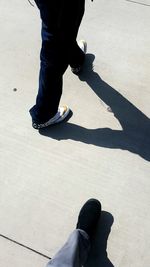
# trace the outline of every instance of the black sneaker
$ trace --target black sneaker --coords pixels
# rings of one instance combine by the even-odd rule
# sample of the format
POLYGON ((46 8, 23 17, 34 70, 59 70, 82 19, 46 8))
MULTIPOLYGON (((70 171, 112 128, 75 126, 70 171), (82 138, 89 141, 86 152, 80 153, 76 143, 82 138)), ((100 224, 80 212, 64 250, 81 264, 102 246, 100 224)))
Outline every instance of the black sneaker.
POLYGON ((101 212, 101 204, 98 200, 94 199, 89 199, 83 206, 80 211, 78 218, 78 220, 77 224, 76 229, 80 229, 85 231, 89 236, 91 238, 94 233, 95 230, 97 225, 100 218, 101 212))
POLYGON ((43 123, 40 124, 33 121, 32 120, 32 125, 34 129, 39 129, 44 128, 48 126, 62 122, 68 115, 70 111, 71 110, 67 107, 69 106, 64 105, 66 106, 61 106, 58 108, 58 112, 56 113, 54 117, 53 117, 49 120, 47 122, 43 123))

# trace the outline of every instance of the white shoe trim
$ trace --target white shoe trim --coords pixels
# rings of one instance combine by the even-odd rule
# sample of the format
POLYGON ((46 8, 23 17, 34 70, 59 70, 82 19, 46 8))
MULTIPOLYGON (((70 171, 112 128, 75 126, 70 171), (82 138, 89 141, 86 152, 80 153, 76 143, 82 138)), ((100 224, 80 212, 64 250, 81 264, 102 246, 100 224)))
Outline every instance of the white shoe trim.
POLYGON ((78 43, 78 45, 82 51, 86 54, 87 50, 87 42, 84 40, 79 40, 78 43))

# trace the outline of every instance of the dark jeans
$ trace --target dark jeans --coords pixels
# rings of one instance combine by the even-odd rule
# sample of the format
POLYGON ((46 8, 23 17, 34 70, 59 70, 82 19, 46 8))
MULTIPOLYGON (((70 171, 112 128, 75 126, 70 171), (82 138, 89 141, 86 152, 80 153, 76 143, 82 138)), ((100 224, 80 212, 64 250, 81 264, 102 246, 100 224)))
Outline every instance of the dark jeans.
POLYGON ((40 71, 39 78, 39 88, 36 100, 36 104, 30 109, 30 113, 33 120, 38 123, 44 123, 56 114, 61 96, 62 92, 63 79, 63 75, 69 65, 72 67, 76 67, 83 63, 84 59, 84 54, 78 46, 76 40, 79 28, 84 12, 85 0, 58 0, 35 0, 36 3, 40 11, 42 22, 42 45, 40 57, 41 61, 40 71))

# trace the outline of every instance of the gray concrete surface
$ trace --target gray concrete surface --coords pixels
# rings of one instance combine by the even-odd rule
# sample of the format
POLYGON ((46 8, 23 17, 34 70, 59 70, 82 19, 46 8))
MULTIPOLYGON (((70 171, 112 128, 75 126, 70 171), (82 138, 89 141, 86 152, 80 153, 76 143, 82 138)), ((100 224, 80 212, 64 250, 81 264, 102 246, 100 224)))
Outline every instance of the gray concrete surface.
MULTIPOLYGON (((0 0, 0 25, 1 32, 0 53, 1 57, 0 66, 0 88, 1 92, 0 103, 0 152, 1 156, 0 165, 0 234, 51 257, 63 243, 72 229, 74 229, 78 212, 84 201, 91 197, 100 198, 105 214, 101 234, 102 243, 98 241, 94 252, 89 261, 89 266, 99 266, 101 261, 103 267, 148 267, 150 260, 149 250, 150 244, 150 232, 149 227, 150 215, 149 211, 150 203, 150 111, 150 93, 149 89, 150 79, 149 71, 150 67, 150 1, 96 0, 92 3, 87 1, 86 12, 78 38, 85 38, 88 42, 88 54, 83 75, 78 80, 68 68, 64 78, 64 91, 61 103, 67 103, 73 111, 73 115, 68 122, 39 132, 32 129, 28 110, 34 103, 37 89, 38 79, 40 40, 40 22, 37 9, 29 5, 27 1, 13 0, 6 1, 0 0), (92 61, 95 68, 92 72, 92 61)), ((5 267, 35 266, 40 267, 46 265, 47 259, 0 236, 0 266, 5 267)))

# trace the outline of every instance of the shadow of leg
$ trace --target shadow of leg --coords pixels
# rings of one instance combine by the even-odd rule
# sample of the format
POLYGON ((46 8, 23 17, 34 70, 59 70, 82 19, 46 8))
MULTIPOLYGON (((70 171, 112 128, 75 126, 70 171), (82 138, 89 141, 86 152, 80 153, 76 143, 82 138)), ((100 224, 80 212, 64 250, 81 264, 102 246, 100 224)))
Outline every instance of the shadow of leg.
POLYGON ((95 234, 95 238, 92 243, 92 246, 88 261, 86 265, 86 267, 114 267, 114 266, 109 259, 107 255, 107 242, 111 229, 112 223, 113 225, 114 220, 113 216, 109 213, 105 211, 102 211, 100 223, 99 223, 96 235, 95 234))

